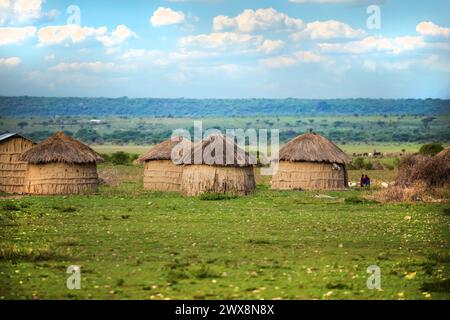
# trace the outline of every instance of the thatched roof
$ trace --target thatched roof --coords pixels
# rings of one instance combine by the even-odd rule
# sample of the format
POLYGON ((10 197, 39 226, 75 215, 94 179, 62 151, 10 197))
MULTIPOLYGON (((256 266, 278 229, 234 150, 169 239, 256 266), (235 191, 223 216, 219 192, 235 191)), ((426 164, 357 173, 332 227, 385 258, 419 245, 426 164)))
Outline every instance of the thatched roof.
POLYGON ((88 146, 61 132, 59 132, 25 152, 20 156, 20 161, 26 161, 33 164, 53 163, 57 162, 62 163, 75 164, 94 163, 103 161, 100 155, 88 146))
POLYGON ((328 139, 316 133, 311 133, 299 136, 286 144, 280 151, 280 155, 279 159, 282 161, 301 162, 324 162, 342 164, 346 164, 350 162, 350 158, 338 147, 328 139))
POLYGON ((245 167, 254 165, 256 162, 253 156, 243 150, 232 140, 228 137, 218 134, 214 134, 207 137, 201 141, 193 145, 191 149, 191 153, 184 155, 181 162, 185 165, 202 164, 218 166, 235 167, 245 167), (233 154, 229 155, 229 159, 227 159, 227 150, 232 150, 233 154), (219 151, 222 150, 222 154, 216 156, 215 151, 219 151), (196 160, 199 159, 202 154, 201 161, 196 160), (196 153, 198 157, 194 157, 196 153))
MULTIPOLYGON (((172 156, 172 151, 174 147, 181 143, 189 145, 188 146, 189 149, 192 143, 187 139, 181 136, 177 136, 167 140, 151 148, 148 153, 138 158, 137 162, 142 163, 147 161, 160 160, 171 160, 172 156)), ((179 151, 180 158, 182 155, 182 147, 179 151)))
POLYGON ((442 158, 448 161, 450 161, 450 146, 446 148, 436 155, 437 157, 442 158))

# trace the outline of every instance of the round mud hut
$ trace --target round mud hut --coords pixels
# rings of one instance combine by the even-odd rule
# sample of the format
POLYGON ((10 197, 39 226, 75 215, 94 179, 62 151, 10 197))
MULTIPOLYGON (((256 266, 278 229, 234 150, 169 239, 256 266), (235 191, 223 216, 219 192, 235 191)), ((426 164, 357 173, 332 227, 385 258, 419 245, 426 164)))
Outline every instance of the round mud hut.
POLYGON ((96 167, 96 163, 103 160, 99 154, 86 145, 66 135, 62 131, 51 137, 22 154, 19 160, 28 162, 27 173, 25 179, 25 193, 31 194, 48 195, 60 195, 77 194, 96 191, 98 190, 99 181, 96 167))
POLYGON ((26 151, 33 147, 36 143, 16 133, 8 133, 0 135, 0 192, 20 194, 24 192, 24 181, 27 169, 27 162, 19 161, 20 156, 26 151))
POLYGON ((280 150, 278 171, 272 176, 272 189, 281 190, 336 190, 348 188, 348 178, 346 166, 350 161, 349 157, 338 147, 328 139, 316 133, 311 133, 299 136, 289 142, 280 150))
POLYGON ((255 180, 253 168, 254 161, 252 156, 237 146, 233 140, 222 135, 217 134, 209 136, 200 142, 193 145, 190 154, 185 154, 182 160, 183 170, 181 184, 181 191, 183 195, 194 196, 206 193, 218 193, 238 195, 246 195, 252 193, 255 188, 255 180))
POLYGON ((183 156, 183 150, 191 150, 191 143, 189 140, 182 137, 174 137, 163 142, 153 147, 149 152, 138 159, 138 163, 144 163, 144 188, 153 191, 160 191, 179 192, 180 190, 183 168, 184 167, 176 164, 177 160, 181 160, 183 156), (172 157, 172 153, 174 153, 175 158, 172 157))

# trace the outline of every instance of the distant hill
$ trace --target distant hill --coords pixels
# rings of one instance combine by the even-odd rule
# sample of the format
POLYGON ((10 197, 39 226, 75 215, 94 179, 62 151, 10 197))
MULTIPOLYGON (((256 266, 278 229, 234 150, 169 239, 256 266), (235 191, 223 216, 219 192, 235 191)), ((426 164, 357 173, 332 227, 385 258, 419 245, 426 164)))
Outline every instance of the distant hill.
POLYGON ((22 96, 24 97, 0 97, 0 116, 104 116, 157 117, 208 117, 213 116, 222 117, 235 116, 314 115, 352 115, 356 114, 365 115, 437 115, 450 114, 450 100, 431 99, 423 100, 412 99, 398 100, 376 99, 351 99, 329 100, 282 99, 158 99, 102 98, 55 98, 22 96))

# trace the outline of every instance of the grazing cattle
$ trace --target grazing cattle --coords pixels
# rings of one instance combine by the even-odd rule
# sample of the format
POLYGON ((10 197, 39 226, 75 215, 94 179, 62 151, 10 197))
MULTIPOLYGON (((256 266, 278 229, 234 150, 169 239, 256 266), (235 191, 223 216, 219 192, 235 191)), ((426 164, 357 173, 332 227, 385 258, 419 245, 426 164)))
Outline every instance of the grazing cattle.
POLYGON ((383 186, 381 187, 385 189, 389 187, 389 184, 385 182, 382 182, 381 186, 383 186))

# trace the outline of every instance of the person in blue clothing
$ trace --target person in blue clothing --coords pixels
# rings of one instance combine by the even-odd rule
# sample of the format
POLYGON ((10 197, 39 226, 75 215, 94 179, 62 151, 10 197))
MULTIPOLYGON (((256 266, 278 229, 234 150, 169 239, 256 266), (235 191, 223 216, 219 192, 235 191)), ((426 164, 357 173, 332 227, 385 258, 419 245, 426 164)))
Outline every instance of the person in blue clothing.
POLYGON ((370 189, 371 182, 370 178, 366 175, 365 174, 364 180, 365 184, 364 182, 366 188, 369 189, 370 189))

